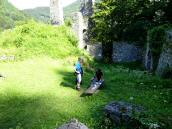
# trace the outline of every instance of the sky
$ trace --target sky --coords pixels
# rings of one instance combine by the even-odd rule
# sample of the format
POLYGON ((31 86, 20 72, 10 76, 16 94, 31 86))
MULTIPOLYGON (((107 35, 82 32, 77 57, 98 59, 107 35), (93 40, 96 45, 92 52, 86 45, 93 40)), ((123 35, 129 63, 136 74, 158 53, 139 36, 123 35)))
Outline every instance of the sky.
MULTIPOLYGON (((50 0, 7 0, 10 2, 16 7, 21 10, 24 9, 28 9, 37 7, 48 6, 50 5, 50 0)), ((68 5, 77 0, 62 0, 62 3, 63 7, 68 5)))

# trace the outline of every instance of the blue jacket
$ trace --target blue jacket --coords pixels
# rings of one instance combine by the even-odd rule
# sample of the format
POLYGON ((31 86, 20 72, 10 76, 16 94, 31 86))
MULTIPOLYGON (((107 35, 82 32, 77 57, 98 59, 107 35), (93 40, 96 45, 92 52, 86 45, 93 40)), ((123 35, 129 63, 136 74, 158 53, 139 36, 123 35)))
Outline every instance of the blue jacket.
POLYGON ((80 63, 81 62, 77 62, 77 64, 75 66, 76 71, 80 73, 81 74, 83 74, 83 69, 80 63))

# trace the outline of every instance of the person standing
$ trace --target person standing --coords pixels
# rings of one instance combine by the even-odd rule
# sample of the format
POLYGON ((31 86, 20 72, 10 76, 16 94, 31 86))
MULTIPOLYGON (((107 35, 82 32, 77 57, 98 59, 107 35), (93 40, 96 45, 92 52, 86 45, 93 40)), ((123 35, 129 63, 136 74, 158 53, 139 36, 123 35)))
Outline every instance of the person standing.
POLYGON ((77 81, 76 88, 78 90, 80 90, 80 88, 82 80, 83 72, 82 63, 82 59, 80 58, 78 58, 78 61, 75 66, 76 80, 77 81))

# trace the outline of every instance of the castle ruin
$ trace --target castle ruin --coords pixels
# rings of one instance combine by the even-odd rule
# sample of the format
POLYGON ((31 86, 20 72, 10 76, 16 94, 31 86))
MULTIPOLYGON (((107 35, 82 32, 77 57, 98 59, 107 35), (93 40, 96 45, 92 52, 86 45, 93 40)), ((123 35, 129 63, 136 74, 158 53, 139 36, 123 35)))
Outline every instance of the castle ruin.
POLYGON ((88 17, 92 16, 93 12, 94 12, 93 8, 95 3, 95 0, 82 0, 81 3, 81 7, 80 11, 84 17, 88 17))
POLYGON ((75 33, 79 40, 79 45, 77 46, 81 49, 84 49, 88 51, 91 55, 97 59, 101 59, 102 57, 102 45, 101 43, 97 43, 95 44, 91 43, 89 35, 90 35, 90 31, 93 26, 92 20, 89 18, 93 15, 94 11, 94 6, 95 0, 80 0, 81 3, 80 12, 77 12, 72 15, 73 23, 72 27, 75 33))
POLYGON ((54 25, 63 25, 64 24, 63 9, 61 2, 61 0, 50 0, 50 16, 51 24, 54 25))

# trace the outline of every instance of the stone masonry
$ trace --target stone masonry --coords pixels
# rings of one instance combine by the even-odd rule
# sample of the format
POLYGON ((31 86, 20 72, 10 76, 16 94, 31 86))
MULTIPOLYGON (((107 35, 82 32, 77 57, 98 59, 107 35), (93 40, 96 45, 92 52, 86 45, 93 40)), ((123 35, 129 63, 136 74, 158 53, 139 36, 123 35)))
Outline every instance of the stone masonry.
POLYGON ((112 56, 113 62, 128 62, 141 61, 143 58, 142 49, 132 44, 130 44, 126 42, 115 42, 113 45, 113 54, 112 56))
POLYGON ((85 45, 83 39, 83 32, 84 28, 83 21, 83 17, 81 13, 79 12, 77 12, 73 14, 72 17, 73 21, 72 28, 76 35, 79 41, 79 43, 78 47, 81 49, 85 47, 85 45))
POLYGON ((161 76, 165 73, 163 72, 170 72, 171 69, 171 73, 169 73, 171 76, 172 72, 172 30, 167 32, 166 43, 164 43, 163 50, 160 56, 160 57, 156 73, 160 76, 161 76), (165 71, 168 70, 170 71, 165 71))
POLYGON ((76 119, 72 119, 69 123, 65 124, 58 128, 56 129, 89 129, 87 126, 80 122, 76 119))
POLYGON ((100 60, 104 57, 103 56, 102 52, 103 54, 102 49, 102 44, 100 43, 95 43, 97 44, 87 45, 87 50, 95 59, 100 60))
POLYGON ((50 16, 51 24, 54 25, 60 25, 64 24, 63 12, 63 8, 61 4, 61 0, 50 0, 50 16))

